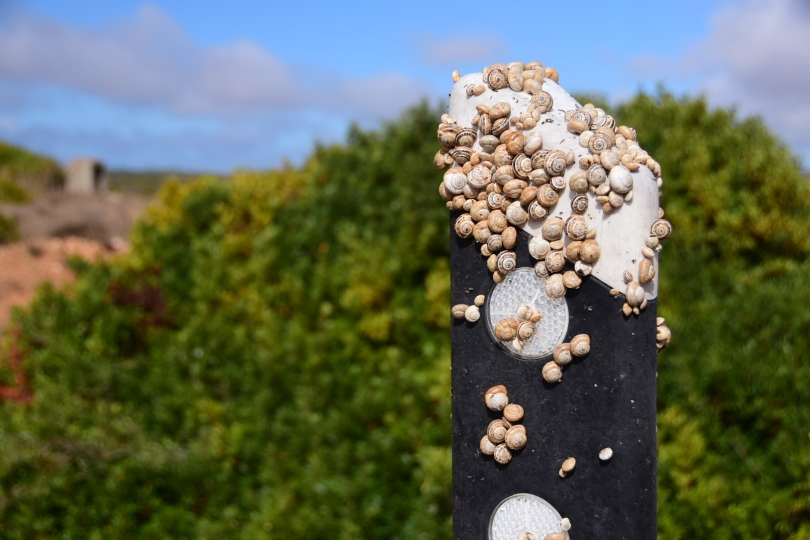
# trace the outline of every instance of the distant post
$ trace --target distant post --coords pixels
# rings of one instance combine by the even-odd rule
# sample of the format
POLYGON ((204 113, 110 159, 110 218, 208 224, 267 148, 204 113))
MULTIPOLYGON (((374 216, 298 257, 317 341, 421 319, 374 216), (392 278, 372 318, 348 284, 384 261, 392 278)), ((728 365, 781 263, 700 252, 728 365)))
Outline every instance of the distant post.
POLYGON ((639 145, 633 128, 618 125, 603 109, 580 104, 559 85, 557 71, 534 62, 490 65, 481 73, 455 76, 448 111, 437 130, 440 144, 434 163, 445 171, 439 190, 450 211, 451 270, 454 535, 456 539, 526 540, 603 539, 655 540, 656 536, 656 353, 669 342, 669 329, 656 315, 658 253, 671 228, 659 207, 660 167, 639 145))

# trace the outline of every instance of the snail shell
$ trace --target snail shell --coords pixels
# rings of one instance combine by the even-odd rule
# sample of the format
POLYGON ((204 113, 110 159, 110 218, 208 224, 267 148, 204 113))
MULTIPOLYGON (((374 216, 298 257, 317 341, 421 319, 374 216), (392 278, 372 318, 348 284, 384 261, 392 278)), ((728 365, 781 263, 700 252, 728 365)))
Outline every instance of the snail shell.
POLYGON ((472 236, 473 230, 475 225, 470 214, 465 213, 458 217, 455 223, 455 230, 459 237, 464 238, 468 238, 472 236))
POLYGON ((600 449, 599 455, 599 459, 602 461, 607 461, 611 459, 613 455, 613 452, 611 448, 608 447, 601 450, 600 449))
POLYGON ((469 128, 462 128, 456 136, 455 141, 456 146, 472 147, 477 137, 476 130, 469 128))
POLYGON ((582 280, 574 270, 568 270, 563 275, 563 282, 566 287, 570 289, 577 289, 582 284, 582 280))
POLYGON ((545 257, 545 264, 550 274, 554 274, 560 272, 564 269, 565 263, 565 259, 564 254, 560 251, 552 251, 545 257))
MULTIPOLYGON (((488 113, 483 113, 479 115, 478 127, 480 131, 483 136, 492 136, 492 131, 493 121, 488 113)), ((482 143, 482 147, 486 148, 482 143)))
POLYGON ((536 263, 534 267, 535 272, 538 277, 546 279, 549 275, 549 274, 544 261, 539 261, 541 262, 536 263))
POLYGON ((565 171, 567 164, 566 154, 558 149, 553 151, 549 152, 544 161, 544 168, 549 175, 550 176, 561 176, 565 171))
POLYGON ((506 145, 507 151, 512 155, 516 156, 524 152, 523 151, 525 146, 525 137, 521 131, 514 131, 502 138, 502 142, 506 145))
POLYGON ((572 355, 578 357, 583 357, 587 355, 590 351, 590 337, 586 334, 579 334, 572 339, 570 343, 570 350, 572 355))
POLYGON ((559 82, 559 74, 555 68, 551 67, 546 67, 545 70, 545 76, 555 82, 559 82))
POLYGON ((553 106, 553 99, 550 93, 545 91, 535 92, 532 99, 533 103, 538 105, 539 110, 543 113, 545 113, 551 110, 553 106))
POLYGON ((612 168, 609 174, 609 180, 611 189, 616 192, 623 194, 628 192, 632 189, 633 183, 633 179, 632 174, 629 170, 622 166, 612 168))
POLYGON ((653 259, 655 256, 655 251, 645 246, 641 248, 641 251, 643 255, 643 256, 649 259, 653 259))
POLYGON ((508 117, 511 113, 511 105, 507 102, 498 102, 489 109, 488 113, 493 121, 501 118, 508 117))
POLYGON ((486 243, 487 247, 493 254, 498 252, 503 249, 502 238, 501 234, 493 234, 487 239, 486 243))
POLYGON ((478 306, 472 305, 474 306, 469 306, 465 312, 464 318, 469 322, 473 323, 478 321, 480 318, 480 312, 478 306))
POLYGON ((507 166, 511 166, 514 158, 512 154, 508 151, 505 144, 500 144, 493 153, 493 160, 494 164, 498 167, 507 166))
POLYGON ((507 430, 504 442, 509 449, 514 450, 520 450, 526 446, 527 440, 526 430, 524 426, 520 425, 515 425, 507 430))
POLYGON ((523 91, 530 94, 534 94, 542 91, 542 81, 534 79, 524 79, 524 83, 522 87, 523 91))
POLYGON ((515 228, 510 226, 505 229, 501 234, 503 248, 508 250, 512 250, 515 248, 517 240, 517 231, 515 228))
POLYGON ((488 227, 492 233, 499 234, 505 230, 508 225, 508 221, 502 211, 498 210, 492 210, 489 215, 487 219, 488 227))
POLYGON ((515 270, 517 265, 516 260, 516 255, 514 251, 505 250, 498 254, 497 265, 498 272, 504 275, 508 274, 515 270))
POLYGON ((486 434, 481 440, 479 446, 480 451, 484 455, 493 455, 497 446, 491 442, 486 434))
POLYGON ((443 177, 443 182, 447 193, 454 195, 461 195, 467 182, 467 177, 462 168, 460 167, 452 167, 446 171, 443 177))
MULTIPOLYGON (((580 241, 585 239, 588 231, 587 223, 584 216, 578 214, 574 214, 567 219, 565 223, 565 233, 571 240, 580 241)), ((587 199, 585 196, 586 203, 587 205, 587 199)))
POLYGON ((659 219, 653 223, 651 229, 651 233, 656 236, 660 241, 669 237, 672 231, 672 227, 671 223, 667 220, 663 219, 659 219))
POLYGON ((505 444, 499 444, 496 448, 494 454, 494 459, 500 464, 507 464, 511 461, 512 455, 510 451, 505 444))
POLYGON ((607 173, 601 165, 595 164, 588 169, 587 174, 587 178, 590 185, 594 186, 598 186, 604 183, 607 179, 607 173))
POLYGON ((599 154, 604 151, 608 150, 612 147, 613 143, 611 139, 605 132, 597 131, 590 138, 588 142, 588 147, 591 152, 595 154, 599 154))
POLYGON ((529 204, 528 208, 528 212, 530 217, 536 220, 542 220, 548 215, 548 211, 536 200, 529 204))
POLYGON ((497 184, 501 186, 505 186, 508 181, 514 180, 514 171, 512 165, 504 165, 498 167, 495 171, 493 175, 493 179, 497 184))
POLYGON ((657 326, 656 335, 656 341, 657 349, 660 350, 666 347, 670 343, 671 337, 671 331, 668 326, 663 323, 657 326))
POLYGON ((546 363, 542 369, 542 375, 545 381, 549 383, 559 383, 562 378, 562 371, 558 365, 555 362, 551 361, 546 363))
MULTIPOLYGON (((534 169, 541 169, 545 172, 544 168, 545 158, 549 155, 550 151, 549 150, 539 149, 531 155, 532 161, 532 165, 534 169)), ((550 176, 546 172, 546 177, 550 176)))
POLYGON ((557 192, 548 184, 544 184, 539 187, 537 198, 540 205, 544 207, 549 208, 553 207, 558 202, 559 196, 557 192))
POLYGON ((485 221, 488 217, 490 211, 486 201, 479 201, 477 200, 472 203, 469 211, 472 218, 476 223, 478 222, 485 221))
POLYGON ((589 124, 575 118, 573 118, 567 122, 567 130, 571 133, 576 134, 580 134, 589 130, 589 124))
POLYGON ((530 185, 522 190, 519 200, 521 204, 525 206, 529 206, 533 202, 537 202, 537 197, 538 187, 536 186, 530 185))
POLYGON ((487 165, 479 164, 472 168, 467 176, 470 186, 479 189, 485 188, 492 178, 492 174, 491 170, 487 165))
MULTIPOLYGON (((493 152, 500 144, 499 138, 491 134, 482 136, 479 142, 482 148, 487 152, 493 152)), ((479 120, 479 124, 481 123, 479 120)))
POLYGON ((607 201, 612 207, 617 208, 623 205, 624 199, 621 194, 614 191, 610 191, 607 197, 607 201))
POLYGON ((587 148, 589 147, 589 142, 591 137, 593 136, 594 132, 590 130, 586 130, 581 132, 578 138, 579 145, 582 147, 587 148))
POLYGON ((638 275, 639 273, 639 281, 642 285, 648 283, 655 277, 655 268, 650 259, 645 258, 640 261, 639 266, 638 275))
POLYGON ((551 251, 550 242, 539 236, 533 236, 529 242, 529 252, 531 256, 538 260, 544 260, 551 251))
POLYGON ((538 131, 539 132, 531 132, 525 136, 524 153, 530 156, 542 148, 543 140, 542 134, 538 131))
POLYGON ((456 141, 456 137, 462 129, 459 125, 453 124, 441 123, 437 131, 437 136, 441 145, 447 148, 455 147, 456 141))
POLYGON ((583 242, 580 251, 580 258, 582 262, 590 265, 594 264, 599 260, 600 254, 600 249, 596 240, 588 239, 583 242))
POLYGON ((550 179, 549 184, 552 188, 558 191, 564 189, 565 185, 565 179, 561 176, 555 176, 550 179))
POLYGON ((494 120, 492 126, 492 135, 500 137, 509 127, 509 120, 506 118, 499 118, 501 119, 494 120))
POLYGON ((641 286, 637 281, 632 281, 628 283, 625 295, 627 304, 631 307, 639 307, 646 298, 645 292, 641 286))
POLYGON ((529 179, 529 175, 533 169, 532 167, 531 158, 523 154, 518 154, 514 159, 512 165, 515 177, 526 180, 529 179))
POLYGON ((474 300, 474 305, 480 307, 485 303, 485 295, 481 294, 482 295, 477 295, 474 300))
POLYGON ((562 519, 560 523, 560 527, 563 531, 567 531, 571 529, 571 523, 568 517, 562 519))
POLYGON ((581 248, 582 242, 580 241, 571 241, 565 248, 565 254, 566 258, 570 261, 575 262, 579 261, 580 257, 579 253, 581 248))
MULTIPOLYGON (((541 229, 542 236, 550 242, 561 239, 565 224, 561 218, 557 217, 553 217, 546 220, 541 229)), ((542 189, 544 186, 541 186, 541 191, 542 189)))
POLYGON ((513 403, 506 406, 503 411, 505 418, 510 422, 517 422, 521 420, 524 415, 524 411, 523 407, 517 404, 513 403))
POLYGON ((526 181, 518 179, 514 179, 505 183, 503 187, 503 194, 507 197, 511 199, 515 199, 519 198, 524 188, 525 188, 529 185, 526 181))
POLYGON ((523 90, 524 80, 522 74, 522 70, 518 71, 514 70, 509 70, 507 74, 507 80, 509 88, 514 91, 519 92, 523 90))
POLYGON ((578 194, 584 194, 587 192, 589 185, 588 179, 587 172, 583 171, 578 171, 571 176, 568 182, 569 188, 573 191, 578 194))
POLYGON ((507 430, 500 419, 496 419, 491 422, 488 427, 487 431, 487 435, 491 442, 498 444, 503 442, 506 434, 507 430))
POLYGON ((530 322, 522 322, 518 328, 518 337, 522 340, 527 340, 531 338, 534 334, 535 329, 534 325, 530 322))
POLYGON ((543 540, 567 540, 567 538, 565 534, 560 532, 554 532, 546 535, 543 540))
POLYGON ((561 366, 569 364, 573 358, 570 348, 570 343, 562 343, 556 347, 553 351, 553 358, 554 362, 561 366))
POLYGON ((583 214, 587 211, 588 207, 588 199, 586 195, 579 195, 572 200, 571 205, 572 211, 578 214, 583 214))
POLYGON ((486 77, 486 81, 493 89, 498 90, 506 88, 508 82, 506 74, 500 69, 492 69, 486 77))
POLYGON ((464 319, 466 309, 470 306, 463 304, 458 304, 453 307, 451 311, 453 318, 458 319, 464 319))
POLYGON ((488 221, 484 220, 476 223, 473 229, 473 236, 478 243, 485 243, 492 234, 488 227, 488 221))
POLYGON ((502 385, 496 385, 487 390, 485 394, 485 402, 488 408, 494 411, 502 411, 509 402, 508 399, 506 387, 502 385))
POLYGON ((573 471, 576 465, 576 458, 570 457, 564 461, 559 472, 559 475, 564 478, 573 471))
POLYGON ((634 128, 626 126, 619 126, 617 130, 618 134, 622 135, 625 139, 632 140, 636 140, 637 136, 636 130, 634 128))
POLYGON ((561 238, 561 240, 558 240, 550 242, 550 246, 553 252, 554 251, 562 251, 564 248, 564 242, 561 238))
POLYGON ((561 274, 551 274, 546 280, 545 288, 547 295, 551 298, 555 299, 564 298, 566 291, 561 274))
POLYGON ((593 269, 592 265, 583 262, 580 260, 575 262, 574 269, 577 274, 582 277, 585 277, 591 274, 593 269))
POLYGON ((500 208, 503 203, 504 197, 501 193, 491 192, 487 194, 486 200, 488 207, 492 210, 500 209, 500 208))
POLYGON ((600 153, 600 163, 606 170, 611 170, 616 167, 622 163, 621 159, 618 154, 615 150, 608 150, 600 153))

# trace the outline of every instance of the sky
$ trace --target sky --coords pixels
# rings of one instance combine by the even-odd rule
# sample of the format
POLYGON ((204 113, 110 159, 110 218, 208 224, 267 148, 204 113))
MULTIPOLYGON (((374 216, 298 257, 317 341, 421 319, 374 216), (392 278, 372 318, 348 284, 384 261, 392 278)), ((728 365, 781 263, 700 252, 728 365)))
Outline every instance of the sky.
POLYGON ((454 68, 464 74, 478 71, 494 61, 539 61, 560 71, 560 83, 570 92, 600 93, 615 105, 641 91, 654 92, 658 84, 679 95, 705 95, 712 107, 735 107, 741 117, 757 115, 810 166, 810 0, 683 0, 676 3, 627 0, 616 6, 597 2, 518 2, 511 11, 496 2, 350 2, 250 0, 190 1, 0 0, 0 138, 65 162, 76 156, 94 156, 115 168, 228 172, 238 167, 264 170, 288 162, 300 164, 317 143, 341 142, 352 122, 370 129, 395 118, 407 107, 425 99, 434 104, 447 97, 454 68))

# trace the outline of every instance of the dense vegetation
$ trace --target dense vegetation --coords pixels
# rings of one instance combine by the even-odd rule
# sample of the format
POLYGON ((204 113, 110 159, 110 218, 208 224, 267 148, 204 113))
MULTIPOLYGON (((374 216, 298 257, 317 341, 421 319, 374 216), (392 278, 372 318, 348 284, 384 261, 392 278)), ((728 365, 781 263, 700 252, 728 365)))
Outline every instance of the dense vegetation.
MULTIPOLYGON (((422 105, 379 131, 352 130, 346 145, 319 148, 301 169, 236 174, 230 183, 214 178, 165 185, 151 213, 134 232, 132 252, 120 261, 96 265, 75 263, 81 279, 67 293, 44 288, 28 312, 16 313, 17 346, 27 357, 25 371, 34 401, 0 404, 0 536, 7 538, 447 538, 451 537, 447 214, 436 190, 440 175, 432 166, 438 110, 422 105)), ((675 336, 660 362, 660 537, 810 539, 810 407, 810 366, 801 358, 810 345, 808 263, 810 194, 793 158, 756 120, 739 121, 728 111, 709 111, 703 101, 640 95, 614 112, 620 121, 638 128, 642 145, 660 160, 665 172, 665 206, 676 231, 662 252, 661 309, 675 336)), ((9 366, 0 371, 0 384, 12 385, 9 366)))
POLYGON ((135 171, 114 169, 107 172, 108 186, 111 191, 136 194, 146 196, 154 196, 162 185, 169 180, 187 181, 195 178, 200 175, 186 172, 163 170, 135 171))

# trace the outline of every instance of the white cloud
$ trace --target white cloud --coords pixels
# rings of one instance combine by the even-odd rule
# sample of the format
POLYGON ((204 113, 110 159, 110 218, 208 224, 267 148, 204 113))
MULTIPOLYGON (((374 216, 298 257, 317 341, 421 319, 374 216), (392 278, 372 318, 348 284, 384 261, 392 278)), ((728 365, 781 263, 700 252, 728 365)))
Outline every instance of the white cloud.
POLYGON ((507 48, 506 43, 494 29, 481 32, 470 31, 451 35, 441 39, 431 35, 421 35, 412 39, 417 43, 421 60, 431 65, 444 67, 449 66, 454 67, 458 65, 473 62, 484 62, 504 54, 507 48))
POLYGON ((41 18, 26 12, 15 11, 0 25, 0 76, 11 80, 50 84, 81 91, 122 104, 157 106, 171 113, 227 115, 254 113, 258 110, 300 108, 340 111, 364 118, 395 115, 405 105, 431 94, 429 86, 396 74, 379 74, 360 82, 321 70, 318 76, 312 77, 312 69, 288 65, 254 43, 240 42, 212 47, 201 47, 192 42, 183 30, 163 12, 154 6, 143 6, 129 19, 95 30, 73 27, 58 21, 41 18))
POLYGON ((638 57, 632 65, 648 76, 670 81, 675 77, 685 77, 695 81, 714 105, 736 105, 742 115, 760 115, 775 132, 795 148, 806 151, 810 149, 810 72, 810 6, 806 0, 744 0, 718 13, 713 17, 708 36, 686 51, 681 57, 677 59, 638 57))

